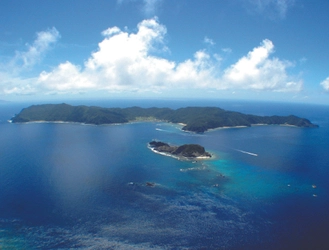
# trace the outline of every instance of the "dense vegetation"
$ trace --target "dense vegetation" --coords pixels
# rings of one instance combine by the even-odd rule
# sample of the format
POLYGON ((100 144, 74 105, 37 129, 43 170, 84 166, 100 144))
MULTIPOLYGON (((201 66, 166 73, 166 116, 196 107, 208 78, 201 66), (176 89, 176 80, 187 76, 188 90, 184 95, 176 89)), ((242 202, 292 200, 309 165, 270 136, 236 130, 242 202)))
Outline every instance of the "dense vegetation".
POLYGON ((152 149, 158 152, 166 153, 171 155, 189 158, 204 157, 210 158, 211 154, 205 151, 205 149, 203 146, 196 144, 186 144, 179 146, 170 146, 169 144, 162 142, 156 141, 152 141, 148 144, 152 149))
POLYGON ((288 116, 260 116, 244 114, 238 112, 228 111, 215 107, 192 107, 182 108, 175 110, 167 108, 142 108, 138 107, 122 108, 108 108, 81 106, 73 106, 66 104, 47 104, 43 105, 34 105, 24 109, 12 118, 12 122, 51 121, 75 122, 98 125, 102 124, 125 123, 131 121, 153 119, 176 123, 181 123, 186 124, 183 128, 183 130, 202 133, 210 129, 221 127, 248 126, 255 124, 282 124, 303 127, 317 127, 317 125, 312 124, 309 120, 292 115, 288 116))

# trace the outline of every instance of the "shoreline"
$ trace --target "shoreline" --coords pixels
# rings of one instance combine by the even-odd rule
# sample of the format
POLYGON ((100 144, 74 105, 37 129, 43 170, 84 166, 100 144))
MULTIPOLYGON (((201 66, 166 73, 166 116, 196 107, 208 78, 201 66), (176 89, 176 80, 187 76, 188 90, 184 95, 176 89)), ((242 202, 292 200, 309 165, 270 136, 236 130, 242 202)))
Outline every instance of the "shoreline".
MULTIPOLYGON (((142 123, 151 123, 162 122, 170 124, 172 124, 180 126, 186 126, 186 124, 182 123, 174 123, 166 121, 154 119, 155 120, 134 120, 126 122, 120 123, 109 123, 101 124, 85 123, 81 122, 65 121, 50 121, 40 120, 36 121, 20 122, 13 122, 11 119, 6 121, 9 123, 15 124, 26 124, 41 123, 45 123, 66 124, 72 124, 85 125, 100 126, 121 125, 127 124, 142 123)), ((202 133, 210 132, 223 129, 244 128, 246 128, 256 126, 268 126, 272 125, 277 126, 290 127, 299 128, 299 126, 287 124, 265 124, 262 123, 258 124, 251 124, 251 126, 247 126, 243 125, 239 126, 226 126, 208 129, 202 133)), ((187 133, 192 133, 197 134, 198 132, 191 131, 187 130, 183 130, 182 127, 180 130, 187 133)))
POLYGON ((13 122, 12 120, 8 120, 8 123, 17 124, 29 124, 40 123, 59 124, 72 124, 81 125, 100 126, 110 126, 115 125, 115 126, 127 124, 142 123, 153 122, 157 122, 155 121, 132 121, 121 123, 107 123, 101 124, 85 123, 81 122, 65 121, 50 121, 40 120, 36 121, 20 122, 13 122))
MULTIPOLYGON (((299 128, 299 126, 287 124, 265 124, 261 123, 259 124, 252 124, 249 126, 243 126, 245 125, 237 126, 226 126, 214 128, 209 129, 202 133, 204 133, 209 132, 217 130, 225 129, 244 128, 254 127, 261 126, 277 126, 290 127, 299 128)), ((194 133, 198 133, 193 131, 182 130, 183 132, 194 133)))
POLYGON ((169 153, 161 152, 156 150, 150 146, 148 145, 147 147, 153 152, 157 154, 163 155, 164 156, 171 157, 178 160, 183 161, 183 160, 187 161, 204 160, 211 160, 215 158, 215 157, 212 153, 210 157, 204 156, 195 157, 191 157, 177 156, 169 153))
POLYGON ((244 126, 240 125, 242 126, 226 126, 214 128, 209 129, 204 132, 209 132, 222 129, 226 129, 239 128, 248 128, 248 126, 244 126))
POLYGON ((148 145, 148 148, 153 152, 157 154, 163 155, 164 156, 171 157, 178 160, 182 160, 184 158, 180 157, 170 154, 158 151, 148 145))

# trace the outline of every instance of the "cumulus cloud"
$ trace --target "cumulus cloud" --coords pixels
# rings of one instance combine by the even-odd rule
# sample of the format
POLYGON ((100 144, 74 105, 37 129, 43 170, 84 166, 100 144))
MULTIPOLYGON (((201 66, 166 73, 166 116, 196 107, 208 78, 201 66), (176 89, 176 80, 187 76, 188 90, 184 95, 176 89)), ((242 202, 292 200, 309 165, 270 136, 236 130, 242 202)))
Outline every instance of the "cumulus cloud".
POLYGON ((234 64, 225 69, 221 69, 221 57, 217 54, 211 54, 205 50, 196 51, 192 58, 178 62, 155 55, 164 54, 167 50, 164 40, 167 32, 166 27, 158 22, 157 17, 139 22, 135 33, 115 27, 110 27, 102 32, 104 39, 99 43, 98 47, 82 65, 77 65, 67 61, 57 66, 51 71, 42 71, 37 78, 21 80, 8 77, 6 81, 1 81, 0 92, 5 93, 32 93, 36 92, 43 93, 76 93, 92 91, 123 92, 154 92, 197 89, 203 90, 244 89, 250 90, 289 91, 299 91, 302 87, 302 82, 294 79, 288 75, 287 68, 294 66, 290 62, 271 57, 274 52, 274 46, 272 42, 266 39, 257 47, 253 49, 234 64), (159 51, 163 53, 153 53, 159 51))
POLYGON ((255 48, 245 56, 241 58, 238 62, 234 64, 224 71, 224 81, 232 85, 240 88, 260 90, 289 91, 293 90, 298 91, 302 89, 302 82, 297 80, 297 82, 290 80, 285 70, 292 65, 290 62, 280 60, 276 58, 269 59, 270 54, 273 53, 274 47, 273 43, 269 40, 265 39, 260 46, 255 48))
POLYGON ((119 91, 129 90, 130 91, 137 91, 150 90, 160 88, 165 82, 171 70, 175 66, 173 62, 150 55, 150 51, 156 50, 158 45, 162 43, 166 30, 164 26, 159 24, 156 18, 142 21, 138 26, 138 32, 130 34, 120 30, 116 27, 108 29, 102 32, 105 37, 105 39, 99 43, 97 51, 91 54, 90 58, 85 62, 84 67, 81 68, 68 62, 60 65, 52 72, 42 72, 39 78, 38 82, 45 89, 63 91, 70 91, 94 89, 100 90, 119 91))
POLYGON ((324 90, 329 92, 329 77, 328 77, 320 83, 324 90))

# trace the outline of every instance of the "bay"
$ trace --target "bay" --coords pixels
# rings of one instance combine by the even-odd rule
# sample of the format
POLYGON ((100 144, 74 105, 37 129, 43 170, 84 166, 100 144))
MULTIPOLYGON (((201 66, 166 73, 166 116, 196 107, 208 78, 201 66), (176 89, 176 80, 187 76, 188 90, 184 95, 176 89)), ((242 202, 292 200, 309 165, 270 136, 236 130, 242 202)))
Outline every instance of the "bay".
POLYGON ((175 108, 189 106, 216 106, 230 110, 259 115, 286 115, 293 114, 304 117, 321 126, 317 129, 310 129, 279 126, 256 126, 249 128, 218 129, 202 134, 182 133, 180 125, 152 122, 144 122, 119 125, 96 126, 90 125, 47 123, 11 124, 6 121, 28 104, 1 104, 0 112, 0 244, 3 249, 69 249, 73 248, 90 249, 303 249, 328 249, 329 217, 327 213, 329 206, 328 192, 329 162, 329 107, 317 105, 195 100, 177 101, 123 101, 113 100, 82 103, 78 101, 70 103, 113 107, 117 106, 168 107, 175 108), (199 143, 214 155, 214 159, 194 162, 182 161, 152 153, 146 144, 154 139, 178 145, 186 143, 199 143), (147 186, 147 182, 155 183, 154 187, 147 186))

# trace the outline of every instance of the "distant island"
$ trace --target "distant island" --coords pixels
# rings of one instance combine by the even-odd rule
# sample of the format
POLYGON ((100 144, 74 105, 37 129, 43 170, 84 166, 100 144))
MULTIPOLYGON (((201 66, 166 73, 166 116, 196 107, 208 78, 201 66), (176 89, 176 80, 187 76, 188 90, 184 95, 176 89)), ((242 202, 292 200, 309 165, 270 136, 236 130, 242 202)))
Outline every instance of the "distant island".
POLYGON ((201 158, 211 158, 211 154, 205 151, 205 149, 203 146, 196 144, 186 144, 179 146, 175 146, 159 141, 151 141, 150 143, 149 141, 149 146, 152 150, 153 151, 157 153, 161 153, 165 155, 171 156, 179 158, 186 158, 190 159, 201 158))
POLYGON ((142 108, 138 107, 122 108, 106 108, 91 106, 73 106, 64 104, 52 104, 34 105, 23 109, 20 113, 15 115, 11 120, 14 123, 34 122, 38 121, 55 122, 73 122, 98 125, 105 124, 115 124, 126 123, 136 121, 155 120, 183 124, 182 130, 191 132, 202 133, 210 129, 226 127, 235 127, 242 126, 249 127, 253 125, 284 125, 313 128, 318 126, 312 123, 307 119, 298 117, 293 115, 285 116, 260 116, 240 113, 240 112, 229 111, 216 107, 192 107, 180 108, 175 110, 168 108, 142 108))

